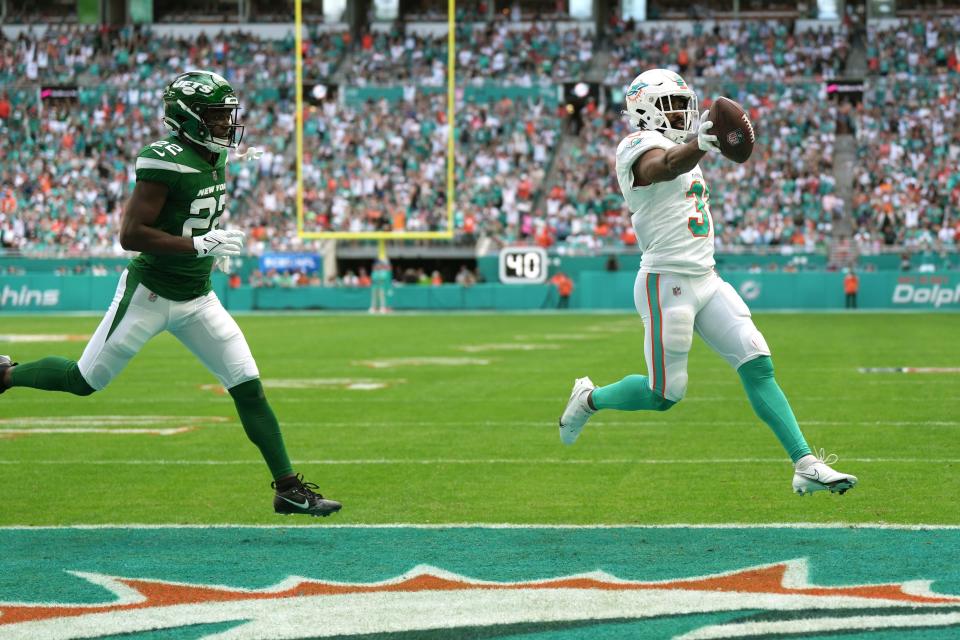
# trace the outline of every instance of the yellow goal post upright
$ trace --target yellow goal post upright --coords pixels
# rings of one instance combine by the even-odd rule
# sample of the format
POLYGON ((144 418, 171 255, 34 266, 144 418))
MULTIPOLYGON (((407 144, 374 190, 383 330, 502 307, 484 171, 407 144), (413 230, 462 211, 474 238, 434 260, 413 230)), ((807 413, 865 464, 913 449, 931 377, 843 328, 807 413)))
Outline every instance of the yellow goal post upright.
POLYGON ((296 203, 298 236, 303 239, 374 239, 378 241, 378 259, 386 259, 386 240, 410 240, 427 239, 450 240, 454 238, 455 125, 455 0, 448 0, 448 33, 447 114, 448 136, 447 142, 446 187, 447 224, 445 231, 427 231, 423 232, 391 231, 352 232, 336 231, 309 231, 304 229, 303 139, 304 122, 303 107, 303 41, 302 0, 295 0, 295 63, 296 83, 295 90, 296 112, 296 203))

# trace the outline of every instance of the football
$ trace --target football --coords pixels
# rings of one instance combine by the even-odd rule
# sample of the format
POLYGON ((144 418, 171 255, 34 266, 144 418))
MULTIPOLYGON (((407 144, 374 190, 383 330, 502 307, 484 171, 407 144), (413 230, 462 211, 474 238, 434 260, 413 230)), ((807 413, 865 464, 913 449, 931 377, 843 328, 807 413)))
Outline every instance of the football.
POLYGON ((749 159, 754 148, 755 136, 753 126, 743 108, 736 102, 725 97, 720 97, 710 107, 708 117, 713 123, 713 127, 708 131, 718 136, 719 149, 723 156, 738 163, 742 163, 749 159))

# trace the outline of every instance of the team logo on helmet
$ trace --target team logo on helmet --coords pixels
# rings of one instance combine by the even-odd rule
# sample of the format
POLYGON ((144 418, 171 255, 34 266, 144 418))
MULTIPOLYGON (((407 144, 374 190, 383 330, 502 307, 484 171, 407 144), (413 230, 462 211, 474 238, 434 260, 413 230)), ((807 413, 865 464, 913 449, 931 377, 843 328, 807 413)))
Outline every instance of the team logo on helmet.
POLYGON ((167 87, 163 94, 164 106, 164 122, 167 127, 181 137, 216 153, 236 147, 241 140, 244 127, 239 121, 237 114, 241 107, 232 87, 223 76, 206 70, 192 70, 177 76, 167 87), (224 118, 224 112, 229 112, 229 118, 224 118))

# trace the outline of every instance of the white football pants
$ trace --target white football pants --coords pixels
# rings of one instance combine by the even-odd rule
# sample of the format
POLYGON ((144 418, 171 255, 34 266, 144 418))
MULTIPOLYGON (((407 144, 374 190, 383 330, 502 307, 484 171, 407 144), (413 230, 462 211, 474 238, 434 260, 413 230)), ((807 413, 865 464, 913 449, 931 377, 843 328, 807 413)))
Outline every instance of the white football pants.
POLYGON ((188 301, 172 301, 159 296, 131 277, 126 269, 121 276, 115 295, 107 313, 86 347, 78 363, 82 376, 93 389, 102 390, 120 373, 132 357, 137 354, 147 341, 166 329, 183 343, 227 389, 260 376, 257 367, 245 338, 236 322, 223 307, 214 292, 188 301))
POLYGON ((754 326, 749 309, 733 287, 712 271, 703 276, 687 276, 669 273, 639 272, 635 282, 634 301, 645 327, 644 352, 651 389, 665 398, 676 402, 684 397, 688 380, 687 367, 694 331, 716 352, 736 369, 746 362, 762 355, 771 355, 763 335, 754 326))

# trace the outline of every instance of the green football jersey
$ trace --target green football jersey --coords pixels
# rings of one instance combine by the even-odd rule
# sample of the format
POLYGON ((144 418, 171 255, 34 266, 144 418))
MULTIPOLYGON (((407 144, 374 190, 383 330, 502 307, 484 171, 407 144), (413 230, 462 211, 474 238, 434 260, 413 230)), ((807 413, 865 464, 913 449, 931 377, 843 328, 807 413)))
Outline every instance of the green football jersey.
MULTIPOLYGON (((224 210, 226 195, 225 172, 227 152, 221 152, 214 166, 190 146, 172 135, 164 139, 153 143, 141 150, 136 159, 136 180, 164 183, 169 189, 166 200, 154 227, 173 235, 192 237, 202 235, 217 227, 219 218, 224 210)), ((143 285, 164 298, 179 301, 189 300, 207 294, 211 289, 210 276, 214 261, 213 257, 198 258, 195 254, 163 255, 142 253, 130 262, 128 269, 138 275, 143 285)))

